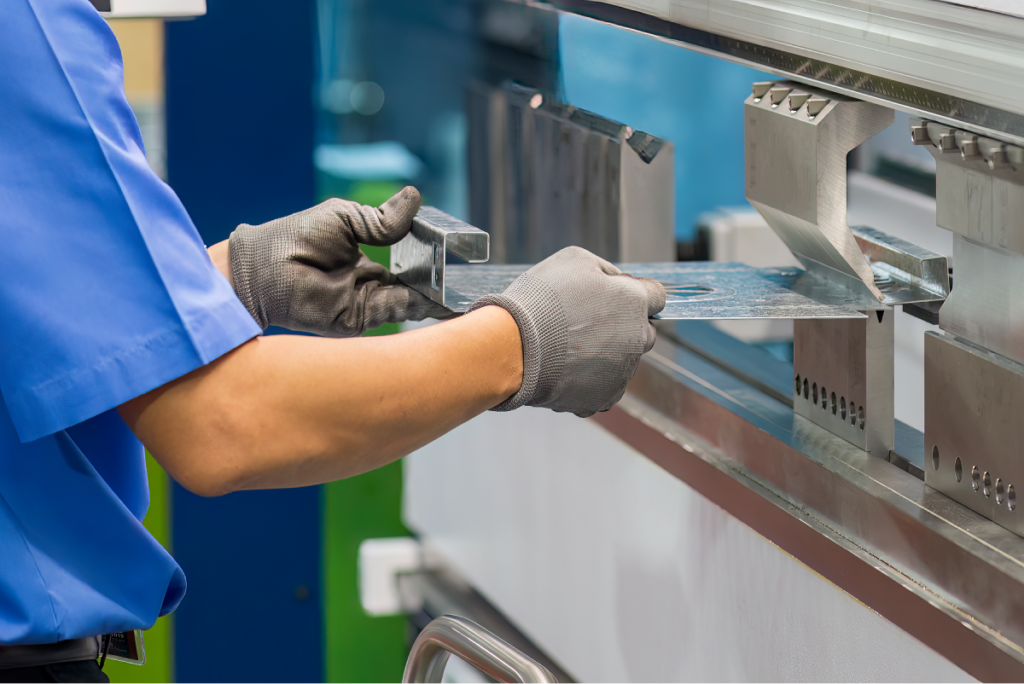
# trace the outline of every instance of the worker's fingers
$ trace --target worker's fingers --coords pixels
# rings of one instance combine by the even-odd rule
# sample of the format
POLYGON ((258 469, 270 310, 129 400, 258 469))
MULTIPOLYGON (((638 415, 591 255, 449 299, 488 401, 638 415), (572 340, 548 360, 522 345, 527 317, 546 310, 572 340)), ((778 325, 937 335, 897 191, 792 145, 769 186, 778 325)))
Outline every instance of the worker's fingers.
POLYGON ((407 321, 421 321, 428 318, 443 319, 454 317, 454 313, 412 289, 402 285, 394 285, 368 288, 364 312, 365 328, 370 329, 375 328, 385 323, 397 323, 407 321))
POLYGON ((660 312, 665 308, 666 302, 666 292, 664 286, 659 282, 655 280, 646 278, 636 278, 644 287, 646 292, 648 305, 648 317, 652 317, 660 312))
POLYGON ((412 221, 422 204, 422 199, 415 187, 407 186, 378 208, 359 205, 349 218, 351 227, 358 242, 366 245, 379 246, 391 245, 402 239, 411 229, 412 221))
POLYGON ((357 287, 366 282, 372 280, 387 284, 391 279, 391 275, 388 269, 382 265, 373 261, 361 253, 360 257, 353 269, 355 285, 357 287))
POLYGON ((651 351, 656 342, 657 334, 655 327, 649 320, 647 326, 647 338, 644 349, 644 353, 651 351))
POLYGON ((593 258, 599 269, 603 272, 609 275, 621 275, 623 272, 611 263, 599 257, 594 256, 593 258))

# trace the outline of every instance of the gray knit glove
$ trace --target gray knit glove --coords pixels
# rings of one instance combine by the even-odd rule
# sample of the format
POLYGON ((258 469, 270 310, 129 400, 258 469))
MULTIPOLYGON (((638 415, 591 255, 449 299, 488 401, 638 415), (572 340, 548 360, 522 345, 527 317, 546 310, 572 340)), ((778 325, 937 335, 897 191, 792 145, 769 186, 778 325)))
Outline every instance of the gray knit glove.
POLYGON ((421 198, 416 188, 406 187, 378 209, 339 199, 330 199, 313 208, 257 226, 242 224, 230 235, 229 247, 233 286, 241 301, 259 325, 264 329, 271 325, 333 337, 355 336, 385 323, 450 317, 452 313, 417 292, 397 282, 386 268, 370 260, 359 249, 358 243, 377 246, 393 245, 409 232, 413 218, 421 206, 421 198))
POLYGON ((624 395, 626 385, 636 372, 641 355, 653 347, 657 335, 649 319, 664 308, 666 300, 665 288, 656 281, 625 275, 613 265, 578 247, 569 247, 541 262, 519 277, 501 295, 488 295, 475 302, 471 311, 492 304, 508 310, 519 326, 523 347, 523 381, 520 391, 492 410, 507 411, 524 405, 543 407, 584 417, 609 409, 624 395))

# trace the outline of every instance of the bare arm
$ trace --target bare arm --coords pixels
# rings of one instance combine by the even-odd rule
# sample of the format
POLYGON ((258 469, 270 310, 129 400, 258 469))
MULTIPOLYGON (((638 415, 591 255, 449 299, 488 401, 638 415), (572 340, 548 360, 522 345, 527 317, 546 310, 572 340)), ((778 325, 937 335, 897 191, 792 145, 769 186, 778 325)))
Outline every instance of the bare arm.
POLYGON ((122 405, 119 410, 126 423, 160 463, 181 484, 195 493, 211 497, 237 490, 304 486, 344 478, 382 466, 407 454, 516 393, 522 380, 522 348, 517 323, 504 309, 489 306, 455 320, 389 337, 332 339, 292 336, 271 336, 254 339, 212 363, 122 405))
POLYGON ((207 251, 214 265, 221 274, 228 280, 230 285, 232 282, 230 259, 229 240, 224 240, 209 247, 207 251))

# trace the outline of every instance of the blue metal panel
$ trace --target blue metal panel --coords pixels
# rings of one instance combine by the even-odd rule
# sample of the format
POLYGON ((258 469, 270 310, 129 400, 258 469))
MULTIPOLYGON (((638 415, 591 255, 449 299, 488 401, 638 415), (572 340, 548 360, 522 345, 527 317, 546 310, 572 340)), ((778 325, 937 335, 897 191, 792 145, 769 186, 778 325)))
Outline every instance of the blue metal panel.
POLYGON ((324 659, 322 641, 321 546, 319 488, 238 493, 215 499, 197 497, 175 484, 172 509, 174 552, 188 579, 188 591, 174 618, 175 673, 179 682, 323 682, 324 659))
MULTIPOLYGON (((312 154, 314 142, 314 0, 218 0, 208 3, 207 17, 167 25, 167 125, 169 182, 182 199, 208 245, 226 238, 239 222, 258 223, 307 208, 316 201, 312 154)), ((175 485, 172 497, 173 551, 188 577, 188 592, 174 619, 175 670, 179 681, 323 681, 320 488, 234 494, 218 499, 201 499, 175 485)))
POLYGON ((217 0, 208 3, 208 15, 189 21, 167 23, 167 134, 169 179, 208 243, 226 238, 239 222, 259 223, 307 208, 316 200, 312 152, 314 144, 315 0, 217 0))

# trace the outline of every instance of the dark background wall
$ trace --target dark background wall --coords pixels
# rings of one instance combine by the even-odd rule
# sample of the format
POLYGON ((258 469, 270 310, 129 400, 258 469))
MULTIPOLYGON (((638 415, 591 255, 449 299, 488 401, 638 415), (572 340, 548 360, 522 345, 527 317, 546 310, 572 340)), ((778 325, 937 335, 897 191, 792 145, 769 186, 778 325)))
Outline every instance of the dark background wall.
MULTIPOLYGON (((167 132, 169 181, 183 201, 208 245, 224 239, 240 222, 259 223, 309 207, 316 201, 312 153, 314 142, 314 0, 210 0, 205 18, 167 24, 167 132)), ((323 681, 320 488, 232 494, 218 499, 201 499, 175 485, 172 497, 173 552, 188 578, 188 593, 175 616, 175 668, 178 681, 323 681)))

